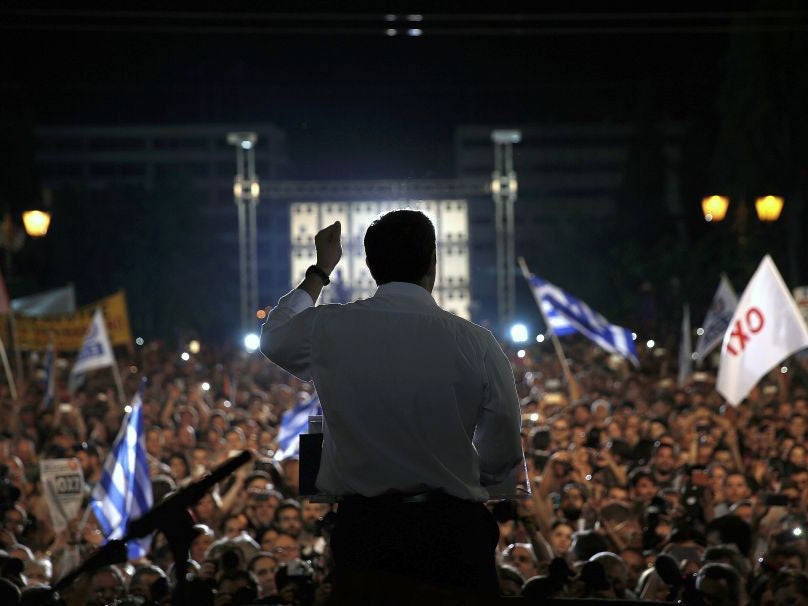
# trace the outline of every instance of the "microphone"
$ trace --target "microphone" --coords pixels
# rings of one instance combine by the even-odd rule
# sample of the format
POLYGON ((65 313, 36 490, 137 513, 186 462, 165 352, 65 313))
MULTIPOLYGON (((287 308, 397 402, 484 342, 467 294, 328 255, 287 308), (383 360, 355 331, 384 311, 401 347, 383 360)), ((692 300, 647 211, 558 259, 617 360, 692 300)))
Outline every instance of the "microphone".
POLYGON ((238 455, 229 459, 197 481, 190 484, 171 495, 144 515, 128 524, 128 531, 124 541, 143 537, 161 528, 177 512, 188 508, 196 503, 219 482, 226 478, 251 459, 253 455, 248 451, 243 451, 238 455))

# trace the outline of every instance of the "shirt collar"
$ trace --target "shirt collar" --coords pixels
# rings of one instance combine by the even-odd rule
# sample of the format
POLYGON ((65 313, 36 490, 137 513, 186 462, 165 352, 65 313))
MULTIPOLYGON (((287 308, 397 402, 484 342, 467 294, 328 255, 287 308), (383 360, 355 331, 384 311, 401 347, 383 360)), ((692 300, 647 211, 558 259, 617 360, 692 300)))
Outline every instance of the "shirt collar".
POLYGON ((373 297, 381 296, 397 298, 402 296, 415 298, 425 303, 429 303, 433 305, 438 305, 429 292, 421 286, 407 282, 389 282, 379 286, 373 297))

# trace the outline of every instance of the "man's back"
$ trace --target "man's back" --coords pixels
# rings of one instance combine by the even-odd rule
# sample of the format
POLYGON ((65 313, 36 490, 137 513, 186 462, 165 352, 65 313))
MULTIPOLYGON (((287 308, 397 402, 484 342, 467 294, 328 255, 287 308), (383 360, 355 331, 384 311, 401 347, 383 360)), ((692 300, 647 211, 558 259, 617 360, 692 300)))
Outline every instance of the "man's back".
POLYGON ((381 286, 374 297, 346 305, 332 305, 306 309, 277 332, 278 338, 308 342, 309 364, 284 360, 282 351, 274 352, 270 333, 268 356, 283 367, 315 381, 326 418, 325 447, 317 487, 329 494, 357 494, 372 496, 390 491, 419 492, 441 490, 460 498, 481 501, 488 496, 481 483, 500 481, 521 455, 518 439, 518 410, 512 406, 515 397, 512 374, 505 356, 489 332, 441 309, 424 288, 408 283, 393 282, 381 286), (477 424, 484 419, 484 427, 473 444, 477 424))

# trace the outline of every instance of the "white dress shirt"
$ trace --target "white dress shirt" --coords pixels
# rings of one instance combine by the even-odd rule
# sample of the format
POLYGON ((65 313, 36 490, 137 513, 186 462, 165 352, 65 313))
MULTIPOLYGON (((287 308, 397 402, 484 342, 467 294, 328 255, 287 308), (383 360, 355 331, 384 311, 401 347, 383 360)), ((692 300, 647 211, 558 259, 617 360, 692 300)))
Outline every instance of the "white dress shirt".
POLYGON ((441 309, 426 289, 412 283, 392 282, 380 286, 373 297, 343 305, 334 304, 315 307, 310 294, 298 288, 283 296, 268 317, 261 334, 261 350, 270 360, 301 379, 314 382, 324 411, 323 451, 317 485, 325 494, 374 496, 393 491, 412 493, 439 490, 466 500, 483 501, 489 497, 486 487, 502 482, 523 458, 520 436, 520 410, 510 363, 490 331, 441 309))

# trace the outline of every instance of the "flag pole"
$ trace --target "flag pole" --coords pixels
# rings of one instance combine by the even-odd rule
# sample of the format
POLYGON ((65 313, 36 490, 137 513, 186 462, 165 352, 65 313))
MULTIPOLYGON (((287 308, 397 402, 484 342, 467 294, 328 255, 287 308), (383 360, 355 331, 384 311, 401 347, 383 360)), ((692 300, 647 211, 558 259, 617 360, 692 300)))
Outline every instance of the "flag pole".
MULTIPOLYGON (((557 356, 561 365, 569 389, 571 401, 576 401, 581 397, 581 393, 580 387, 574 377, 563 350, 561 344, 553 330, 542 306, 541 301, 537 300, 536 302, 557 356)), ((529 284, 531 274, 523 257, 519 256, 517 260, 524 278, 529 284)))
POLYGON ((123 387, 122 380, 113 348, 113 356, 114 364, 112 365, 112 369, 117 388, 119 395, 120 404, 125 406, 126 402, 125 395, 123 387))
POLYGON ((2 362, 13 400, 17 401, 17 395, 16 384, 10 366, 5 346, 1 338, 0 341, 0 358, 2 358, 2 362))

